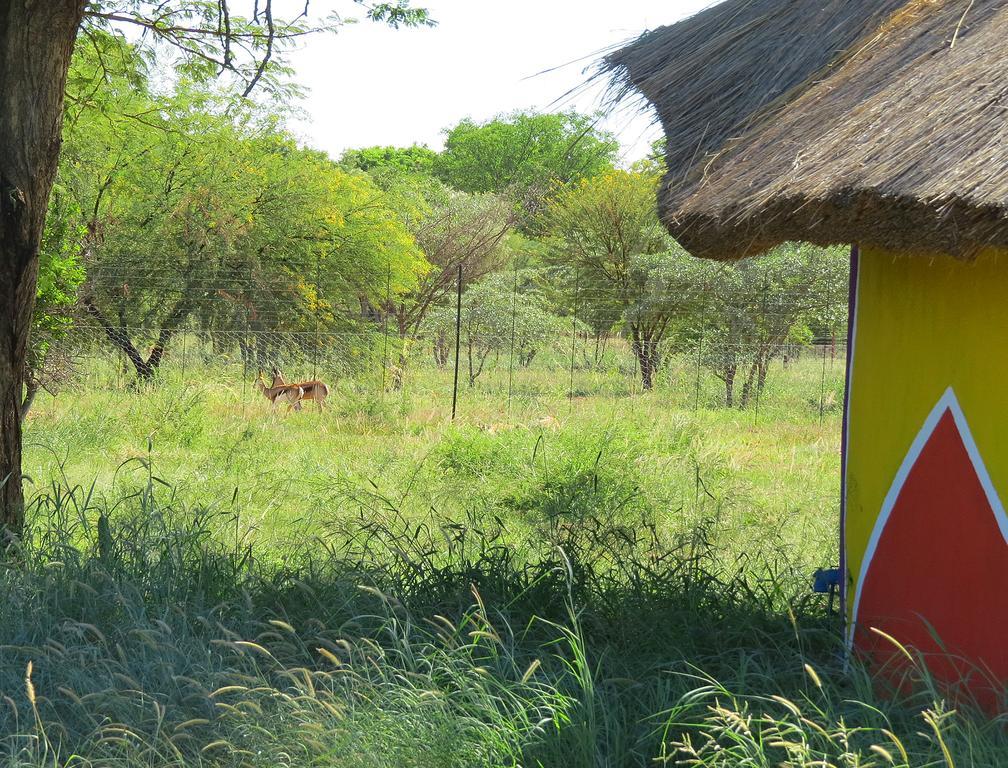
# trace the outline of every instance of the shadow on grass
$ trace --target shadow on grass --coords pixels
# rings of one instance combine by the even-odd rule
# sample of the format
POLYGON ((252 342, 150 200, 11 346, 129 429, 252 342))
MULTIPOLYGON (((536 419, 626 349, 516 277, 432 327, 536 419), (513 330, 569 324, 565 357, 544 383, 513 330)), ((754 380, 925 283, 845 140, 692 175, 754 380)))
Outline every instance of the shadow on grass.
POLYGON ((253 547, 234 513, 181 507, 151 476, 146 486, 114 506, 96 500, 83 489, 53 488, 36 499, 21 564, 0 571, 0 751, 9 765, 642 766, 688 759, 699 765, 864 764, 921 765, 956 753, 994 757, 1008 748, 1002 727, 973 715, 951 715, 933 698, 900 703, 877 701, 862 670, 842 674, 838 627, 781 552, 724 553, 717 548, 718 516, 684 520, 679 531, 662 532, 644 509, 621 506, 593 516, 587 504, 512 519, 483 508, 454 520, 409 517, 375 493, 349 498, 360 514, 335 519, 321 535, 291 529, 284 545, 266 552, 253 547))

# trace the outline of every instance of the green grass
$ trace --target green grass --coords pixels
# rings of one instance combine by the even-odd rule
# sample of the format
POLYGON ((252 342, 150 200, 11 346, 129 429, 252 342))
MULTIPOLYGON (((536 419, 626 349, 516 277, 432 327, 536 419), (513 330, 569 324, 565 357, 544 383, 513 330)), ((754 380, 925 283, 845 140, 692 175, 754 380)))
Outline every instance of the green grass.
MULTIPOLYGON (((819 413, 820 367, 808 360, 786 372, 776 370, 759 414, 694 406, 695 389, 675 365, 655 393, 634 392, 626 376, 580 372, 573 401, 562 369, 547 362, 517 376, 509 411, 506 371, 497 370, 462 395, 457 423, 447 421, 446 373, 419 369, 405 392, 380 394, 369 381, 339 381, 330 414, 272 415, 235 376, 204 369, 142 393, 96 385, 42 401, 28 423, 26 468, 33 477, 31 531, 19 562, 0 569, 0 754, 7 765, 440 766, 992 766, 1008 762, 1005 724, 947 704, 919 670, 902 699, 881 696, 858 665, 843 669, 838 619, 808 587, 812 569, 836 561, 839 412, 819 413)), ((714 405, 716 382, 706 382, 704 406, 714 405)))
MULTIPOLYGON (((344 497, 366 487, 396 499, 404 511, 436 509, 446 514, 463 512, 476 497, 490 505, 536 489, 548 479, 551 468, 596 467, 604 474, 635 479, 639 498, 655 509, 672 511, 693 504, 702 485, 722 501, 740 528, 777 531, 796 545, 819 538, 834 522, 838 489, 839 411, 834 407, 819 421, 820 365, 814 358, 786 372, 775 370, 759 413, 717 408, 718 383, 704 378, 701 408, 694 410, 696 371, 686 360, 669 367, 655 393, 636 392, 631 370, 575 371, 574 391, 586 393, 570 398, 567 362, 544 360, 515 374, 509 405, 507 367, 490 368, 474 389, 461 385, 457 423, 450 423, 451 372, 418 367, 404 392, 378 392, 376 380, 347 380, 322 372, 333 385, 330 410, 320 418, 311 407, 300 413, 273 412, 237 368, 208 368, 189 361, 184 382, 177 367, 164 373, 167 383, 141 394, 119 386, 109 372, 92 374, 86 385, 53 398, 41 397, 27 425, 25 471, 43 488, 53 477, 70 486, 95 484, 95 493, 112 504, 142 478, 149 458, 156 476, 190 504, 240 504, 245 524, 267 538, 297 519, 324 523, 351 510, 344 497)), ((825 383, 831 392, 841 387, 838 363, 825 383)))

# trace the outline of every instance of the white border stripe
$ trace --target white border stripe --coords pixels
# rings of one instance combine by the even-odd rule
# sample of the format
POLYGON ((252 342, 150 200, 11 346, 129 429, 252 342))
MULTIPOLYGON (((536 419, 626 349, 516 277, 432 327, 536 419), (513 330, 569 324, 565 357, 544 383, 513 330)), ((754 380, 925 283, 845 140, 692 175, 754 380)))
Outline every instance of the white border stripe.
POLYGON ((945 412, 950 411, 977 476, 982 486, 1004 540, 1008 544, 1008 516, 990 477, 974 439, 965 416, 952 387, 949 387, 928 415, 902 463, 885 498, 864 554, 856 587, 851 624, 848 635, 848 647, 852 649, 857 620, 862 587, 880 539, 909 474, 945 412))

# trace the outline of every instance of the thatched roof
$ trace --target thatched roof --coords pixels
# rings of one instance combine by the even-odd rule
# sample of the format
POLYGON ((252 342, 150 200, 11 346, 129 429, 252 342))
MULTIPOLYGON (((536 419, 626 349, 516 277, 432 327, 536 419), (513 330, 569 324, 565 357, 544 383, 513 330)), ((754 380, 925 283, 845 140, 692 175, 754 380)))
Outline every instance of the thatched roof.
POLYGON ((945 252, 968 258, 986 245, 1008 246, 1008 0, 728 0, 682 22, 650 32, 605 60, 619 87, 638 90, 655 105, 668 138, 668 173, 658 198, 663 221, 684 246, 697 255, 725 260, 758 253, 789 239, 829 244, 854 242, 912 253, 945 252))

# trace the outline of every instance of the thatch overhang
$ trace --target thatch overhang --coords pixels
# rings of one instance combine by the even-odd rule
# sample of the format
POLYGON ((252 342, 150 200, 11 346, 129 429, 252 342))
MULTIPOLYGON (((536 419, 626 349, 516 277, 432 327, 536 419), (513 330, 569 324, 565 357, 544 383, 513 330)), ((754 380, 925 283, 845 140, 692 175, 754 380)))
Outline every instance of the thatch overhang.
POLYGON ((661 216, 673 235, 694 255, 729 260, 759 253, 787 240, 805 240, 825 245, 853 242, 911 254, 947 253, 966 258, 989 246, 1008 247, 1008 0, 728 0, 679 23, 650 32, 606 58, 605 66, 622 89, 638 91, 654 104, 667 136, 667 174, 658 197, 661 216))

